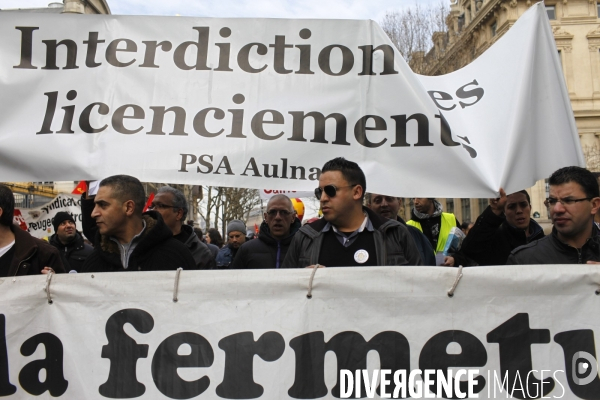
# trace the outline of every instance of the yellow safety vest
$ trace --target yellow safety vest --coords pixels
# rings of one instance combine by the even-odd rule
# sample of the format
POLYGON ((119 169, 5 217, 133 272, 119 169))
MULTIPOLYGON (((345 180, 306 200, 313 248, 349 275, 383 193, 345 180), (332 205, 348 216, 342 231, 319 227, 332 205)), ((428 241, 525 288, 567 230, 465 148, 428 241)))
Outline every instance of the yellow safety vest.
MULTIPOLYGON (((452 228, 456 226, 456 219, 453 213, 444 213, 444 211, 441 215, 441 226, 435 251, 437 253, 443 252, 448 237, 452 228)), ((421 225, 419 222, 410 219, 407 223, 408 225, 413 226, 423 232, 421 225)))

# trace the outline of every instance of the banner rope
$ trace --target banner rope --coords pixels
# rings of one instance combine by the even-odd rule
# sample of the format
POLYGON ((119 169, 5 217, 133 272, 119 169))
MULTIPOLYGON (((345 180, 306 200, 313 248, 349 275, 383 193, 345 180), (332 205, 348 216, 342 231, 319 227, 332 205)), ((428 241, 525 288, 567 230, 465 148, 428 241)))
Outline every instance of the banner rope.
POLYGON ((49 272, 47 275, 45 291, 46 291, 48 304, 53 304, 53 301, 51 297, 50 286, 51 281, 54 274, 53 272, 49 272))
POLYGON ((179 280, 182 269, 180 266, 176 271, 176 275, 174 285, 173 302, 178 302, 178 294, 179 280))
POLYGON ((455 279, 454 283, 451 288, 448 292, 448 297, 453 297, 454 295, 454 293, 457 287, 459 282, 463 276, 462 271, 463 267, 461 264, 458 269, 457 275, 455 279))
POLYGON ((317 263, 314 267, 309 280, 308 291, 306 296, 309 300, 310 299, 312 298, 313 280, 317 270, 321 266, 318 264, 317 263))

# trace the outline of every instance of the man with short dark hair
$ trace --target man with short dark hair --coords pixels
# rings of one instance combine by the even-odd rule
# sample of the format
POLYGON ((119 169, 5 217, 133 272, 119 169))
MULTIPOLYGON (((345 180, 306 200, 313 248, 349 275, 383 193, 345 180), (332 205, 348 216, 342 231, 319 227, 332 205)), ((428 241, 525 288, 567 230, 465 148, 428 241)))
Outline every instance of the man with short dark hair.
POLYGON ((15 203, 13 192, 6 186, 0 183, 0 277, 23 275, 27 275, 46 274, 51 272, 58 273, 65 272, 58 250, 44 241, 33 237, 27 232, 13 224, 15 203))
POLYGON ((295 234, 301 226, 290 198, 282 194, 277 194, 269 199, 263 221, 260 227, 260 231, 257 239, 248 241, 242 245, 236 255, 232 265, 232 269, 255 269, 278 268, 282 265, 288 250, 290 244, 295 234))
POLYGON ((304 225, 294 237, 284 262, 284 268, 292 268, 322 266, 332 267, 337 266, 372 266, 423 265, 415 244, 406 227, 396 221, 383 218, 362 205, 366 187, 366 178, 359 165, 340 157, 326 162, 319 178, 319 187, 315 190, 315 194, 320 203, 324 219, 304 225))
POLYGON ((84 263, 86 259, 93 250, 92 246, 85 243, 81 234, 77 231, 75 221, 72 215, 66 211, 61 211, 54 216, 52 223, 55 233, 49 238, 49 243, 58 249, 66 263, 65 268, 68 272, 72 271, 81 272, 84 263))
POLYGON ((531 207, 529 194, 524 190, 507 195, 501 187, 499 198, 490 199, 490 204, 477 219, 474 226, 470 230, 458 254, 466 256, 481 266, 498 265, 505 265, 512 250, 518 247, 542 238, 544 234, 542 227, 530 217, 531 207))
POLYGON ((386 218, 395 220, 407 227, 419 251, 420 256, 423 261, 424 265, 431 266, 435 266, 436 264, 435 255, 432 246, 422 232, 412 226, 407 225, 406 223, 398 214, 400 207, 400 199, 397 197, 381 195, 382 194, 367 193, 366 198, 367 206, 378 215, 386 218))
POLYGON ((106 178, 100 182, 98 191, 94 198, 82 201, 84 232, 86 223, 95 225, 97 231, 94 250, 87 259, 83 267, 83 272, 142 271, 174 270, 180 267, 184 269, 196 269, 194 259, 186 246, 174 238, 171 230, 167 227, 159 213, 155 211, 142 212, 145 202, 144 188, 138 179, 125 175, 117 175, 106 178), (93 202, 93 210, 88 214, 93 202))
POLYGON ((228 223, 226 232, 228 241, 227 245, 222 248, 217 255, 216 260, 217 268, 222 269, 230 268, 240 246, 246 242, 246 226, 244 222, 240 220, 234 219, 228 223))
POLYGON ((173 233, 174 238, 178 240, 186 246, 191 252, 198 269, 214 269, 216 264, 211 252, 207 246, 199 240, 193 230, 193 227, 184 223, 186 217, 188 213, 188 204, 183 193, 177 189, 169 186, 162 186, 157 192, 150 206, 150 210, 154 210, 160 213, 165 223, 173 233))
POLYGON ((549 179, 549 196, 545 202, 554 226, 551 234, 541 239, 514 249, 508 259, 507 264, 577 264, 600 261, 600 233, 594 222, 594 216, 600 207, 600 195, 597 181, 591 172, 581 167, 572 166, 559 169, 552 174, 549 179))

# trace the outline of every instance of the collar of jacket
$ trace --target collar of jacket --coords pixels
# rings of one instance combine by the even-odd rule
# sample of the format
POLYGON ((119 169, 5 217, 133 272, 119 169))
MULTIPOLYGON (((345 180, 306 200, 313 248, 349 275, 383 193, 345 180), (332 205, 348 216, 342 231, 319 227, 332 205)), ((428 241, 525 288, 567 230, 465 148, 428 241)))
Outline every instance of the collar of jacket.
MULTIPOLYGON (((375 230, 378 230, 383 232, 387 230, 390 226, 394 226, 401 225, 400 222, 393 219, 387 219, 376 214, 368 208, 363 206, 363 211, 366 212, 375 230)), ((328 222, 323 218, 322 218, 312 223, 304 225, 299 231, 303 233, 312 238, 317 237, 328 222)))
MULTIPOLYGON (((269 226, 266 221, 262 221, 259 232, 258 239, 262 241, 271 246, 276 246, 278 241, 271 235, 269 226)), ((282 244, 289 244, 292 240, 297 231, 301 228, 302 224, 298 218, 294 218, 294 222, 290 225, 290 234, 283 239, 279 241, 282 244)))
MULTIPOLYGON (((592 224, 592 232, 591 236, 587 239, 585 243, 582 247, 582 249, 587 246, 591 246, 593 250, 597 250, 600 246, 600 231, 596 225, 597 224, 592 224)), ((556 228, 553 226, 551 235, 553 240, 557 246, 566 251, 580 250, 576 248, 561 241, 558 237, 556 228)))
POLYGON ((17 225, 12 225, 10 228, 13 233, 15 237, 15 251, 14 255, 15 259, 23 260, 28 258, 32 256, 36 252, 38 248, 38 244, 35 239, 30 233, 23 230, 17 225))
POLYGON ((191 226, 186 224, 182 224, 180 234, 180 235, 186 239, 182 242, 187 243, 191 241, 190 238, 193 240, 192 234, 193 235, 197 237, 191 226))
MULTIPOLYGON (((543 228, 532 218, 530 218, 530 222, 529 227, 530 234, 527 238, 527 242, 534 240, 538 240, 534 238, 536 238, 542 231, 543 233, 543 228)), ((508 231, 511 235, 516 236, 526 236, 524 231, 513 226, 509 224, 504 219, 503 225, 508 231)))
POLYGON ((73 241, 65 246, 62 242, 61 243, 56 233, 51 236, 48 242, 56 247, 61 248, 67 247, 65 248, 69 249, 74 248, 76 249, 84 246, 84 242, 83 238, 80 232, 76 230, 76 235, 73 241))
MULTIPOLYGON (((173 237, 172 231, 167 227, 159 213, 155 211, 148 211, 142 215, 142 217, 146 223, 146 227, 140 236, 140 240, 135 249, 134 253, 144 252, 167 239, 173 237)), ((101 235, 100 246, 103 251, 109 253, 120 254, 120 250, 117 243, 113 241, 106 235, 101 235)))

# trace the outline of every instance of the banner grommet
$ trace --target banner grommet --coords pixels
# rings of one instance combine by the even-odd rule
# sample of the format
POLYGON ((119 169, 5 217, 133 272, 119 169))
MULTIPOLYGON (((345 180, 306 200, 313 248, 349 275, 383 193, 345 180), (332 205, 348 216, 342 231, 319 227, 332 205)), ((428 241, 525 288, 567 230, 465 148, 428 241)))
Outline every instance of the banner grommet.
POLYGON ((461 264, 458 269, 457 275, 454 283, 450 289, 447 293, 448 297, 453 297, 454 295, 454 293, 457 287, 459 282, 463 276, 462 271, 463 267, 461 264))
POLYGON ((53 304, 53 301, 51 297, 50 286, 51 281, 54 274, 53 272, 49 272, 47 275, 45 291, 46 291, 48 304, 53 304))
POLYGON ((313 268, 313 270, 309 279, 308 291, 306 297, 309 299, 313 298, 312 297, 312 292, 314 276, 315 276, 317 269, 321 267, 319 264, 316 264, 313 268))
POLYGON ((174 284, 173 301, 174 303, 178 302, 178 291, 180 272, 181 274, 182 269, 180 266, 176 271, 176 275, 174 284))

